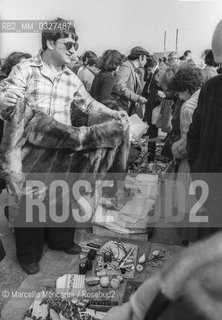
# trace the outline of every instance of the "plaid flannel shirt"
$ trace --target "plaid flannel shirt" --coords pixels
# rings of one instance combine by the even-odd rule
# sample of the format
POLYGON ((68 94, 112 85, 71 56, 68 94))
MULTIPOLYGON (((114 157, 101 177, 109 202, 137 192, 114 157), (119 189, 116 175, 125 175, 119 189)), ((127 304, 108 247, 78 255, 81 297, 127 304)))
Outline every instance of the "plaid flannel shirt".
POLYGON ((84 86, 75 74, 65 66, 64 66, 59 74, 52 80, 46 75, 42 59, 40 53, 36 57, 25 60, 16 65, 12 70, 7 79, 0 82, 0 91, 3 92, 15 89, 26 95, 28 104, 33 107, 51 116, 60 122, 71 126, 70 111, 71 102, 73 101, 78 108, 85 113, 92 114, 96 116, 101 115, 102 109, 104 106, 92 98, 85 89, 84 86))

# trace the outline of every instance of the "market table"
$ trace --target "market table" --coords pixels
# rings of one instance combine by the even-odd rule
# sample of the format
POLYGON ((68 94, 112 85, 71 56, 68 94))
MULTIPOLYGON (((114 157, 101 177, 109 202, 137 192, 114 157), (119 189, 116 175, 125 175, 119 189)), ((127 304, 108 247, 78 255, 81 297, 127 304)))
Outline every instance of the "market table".
MULTIPOLYGON (((57 278, 65 274, 72 273, 79 273, 79 263, 84 260, 80 260, 79 256, 74 256, 63 253, 65 252, 53 251, 48 249, 45 253, 40 262, 40 272, 35 275, 29 275, 22 283, 19 289, 13 293, 14 295, 4 307, 2 313, 2 320, 18 320, 23 319, 24 314, 31 304, 35 297, 36 293, 41 291, 48 287, 55 287, 57 278)), ((157 244, 150 242, 143 242, 128 240, 124 240, 124 242, 130 242, 138 245, 138 257, 144 253, 148 255, 155 250, 166 250, 173 256, 180 250, 179 246, 157 244)), ((142 282, 156 272, 160 268, 154 267, 149 263, 145 263, 144 270, 142 273, 135 272, 135 276, 133 280, 142 282)), ((111 238, 96 236, 90 233, 76 233, 76 242, 96 240, 95 238, 105 242, 111 238)), ((122 302, 123 297, 127 283, 126 279, 118 291, 118 299, 122 302)))

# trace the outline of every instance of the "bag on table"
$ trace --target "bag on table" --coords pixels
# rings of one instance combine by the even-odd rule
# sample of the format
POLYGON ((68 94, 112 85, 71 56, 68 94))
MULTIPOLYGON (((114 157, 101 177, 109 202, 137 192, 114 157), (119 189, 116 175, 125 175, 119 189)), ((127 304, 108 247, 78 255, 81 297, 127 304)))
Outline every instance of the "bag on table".
POLYGON ((159 119, 159 122, 161 117, 162 117, 161 112, 161 105, 160 105, 156 107, 155 107, 152 112, 152 119, 151 121, 153 125, 156 125, 159 119))
POLYGON ((173 101, 171 100, 163 99, 159 107, 161 108, 155 124, 157 126, 155 127, 161 128, 162 131, 168 133, 170 132, 172 128, 171 121, 172 113, 172 109, 173 101))

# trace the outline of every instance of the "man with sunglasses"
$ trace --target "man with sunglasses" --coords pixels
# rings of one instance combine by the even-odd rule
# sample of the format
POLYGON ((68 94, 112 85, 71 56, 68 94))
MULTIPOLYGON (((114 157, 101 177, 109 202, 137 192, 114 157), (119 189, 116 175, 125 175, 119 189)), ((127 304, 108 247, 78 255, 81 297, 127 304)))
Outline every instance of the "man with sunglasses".
POLYGON ((66 124, 71 124, 70 115, 70 105, 72 101, 85 113, 91 113, 98 115, 102 113, 117 119, 121 118, 121 114, 108 108, 94 100, 86 91, 80 80, 65 66, 70 63, 73 55, 78 48, 78 37, 73 26, 67 21, 59 18, 48 23, 49 27, 46 25, 42 33, 42 52, 35 57, 22 62, 14 68, 8 78, 1 84, 0 109, 6 107, 15 105, 19 97, 27 96, 27 101, 30 105, 34 106, 59 121, 66 124), (51 30, 53 26, 62 26, 62 28, 51 30))
MULTIPOLYGON (((7 79, 0 83, 0 113, 6 108, 15 106, 18 99, 26 96, 27 104, 51 116, 58 121, 67 125, 71 125, 70 106, 72 102, 82 111, 86 113, 98 116, 102 114, 112 117, 119 120, 123 114, 108 108, 91 98, 78 78, 66 65, 71 62, 71 57, 78 48, 78 39, 74 27, 67 21, 59 18, 46 24, 42 33, 42 52, 35 57, 24 61, 15 66, 7 79)), ((23 270, 29 274, 36 274, 39 270, 39 262, 42 253, 44 241, 44 235, 43 228, 36 227, 32 228, 15 228, 15 232, 17 256, 23 270)), ((73 243, 74 235, 74 228, 49 228, 48 233, 50 249, 63 250, 70 254, 78 254, 82 250, 79 246, 73 243)), ((20 206, 20 215, 25 215, 20 206)))

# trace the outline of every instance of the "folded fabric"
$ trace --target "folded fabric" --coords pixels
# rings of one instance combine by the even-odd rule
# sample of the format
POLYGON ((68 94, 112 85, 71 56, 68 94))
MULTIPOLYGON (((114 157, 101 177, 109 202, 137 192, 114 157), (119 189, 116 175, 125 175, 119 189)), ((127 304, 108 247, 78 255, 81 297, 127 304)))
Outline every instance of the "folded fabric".
POLYGON ((132 200, 128 201, 124 207, 119 211, 121 213, 129 216, 136 217, 139 219, 145 218, 154 205, 155 204, 155 200, 151 199, 147 199, 143 197, 135 196, 132 200))

